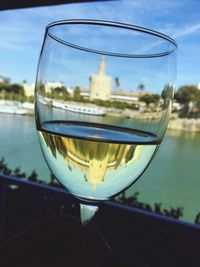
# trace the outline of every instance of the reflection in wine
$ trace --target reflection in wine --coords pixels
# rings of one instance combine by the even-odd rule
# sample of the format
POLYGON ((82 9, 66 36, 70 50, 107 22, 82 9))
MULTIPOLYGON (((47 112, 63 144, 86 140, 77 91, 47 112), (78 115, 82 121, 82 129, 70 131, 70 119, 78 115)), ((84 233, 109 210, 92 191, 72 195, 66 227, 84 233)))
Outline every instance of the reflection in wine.
MULTIPOLYGON (((139 132, 137 137, 135 131, 132 135, 132 142, 128 144, 123 143, 123 140, 111 143, 110 140, 102 140, 102 130, 97 128, 87 127, 87 131, 91 131, 91 136, 92 140, 86 140, 68 137, 63 134, 53 134, 43 129, 39 131, 39 136, 43 152, 49 166, 61 182, 71 191, 75 191, 80 197, 84 192, 78 194, 80 183, 85 187, 84 197, 90 198, 105 199, 115 194, 120 190, 129 185, 141 174, 148 164, 156 149, 159 142, 154 137, 145 135, 141 136, 139 132), (107 193, 108 188, 112 188, 112 192, 107 193), (92 133, 95 129, 100 134, 92 133), (60 172, 60 169, 65 170, 64 172, 60 172)), ((80 126, 79 131, 83 131, 85 128, 80 126)), ((60 127, 58 125, 53 127, 60 127)), ((65 127, 68 127, 67 123, 65 127)))

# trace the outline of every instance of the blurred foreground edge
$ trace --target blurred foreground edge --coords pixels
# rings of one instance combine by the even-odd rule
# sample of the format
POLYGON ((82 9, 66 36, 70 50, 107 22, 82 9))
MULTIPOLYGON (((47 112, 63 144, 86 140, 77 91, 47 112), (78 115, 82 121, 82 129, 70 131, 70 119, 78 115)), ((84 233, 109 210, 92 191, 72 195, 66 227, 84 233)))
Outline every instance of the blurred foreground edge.
MULTIPOLYGON (((38 7, 43 6, 47 6, 63 4, 78 3, 90 2, 111 1, 109 0, 27 0, 8 0, 4 1, 0 1, 0 10, 16 9, 23 8, 38 7)), ((113 1, 115 0, 111 0, 113 1)))
MULTIPOLYGON (((101 267, 120 267, 159 267, 200 266, 199 252, 200 234, 200 227, 194 224, 181 221, 153 213, 126 206, 112 201, 107 201, 101 205, 100 209, 95 218, 94 223, 111 247, 113 252, 112 258, 101 267)), ((30 227, 45 219, 62 216, 70 216, 79 219, 79 208, 78 201, 66 192, 66 190, 47 185, 8 176, 0 175, 0 224, 1 244, 17 233, 25 231, 30 227)), ((53 230, 51 235, 55 234, 53 230)))

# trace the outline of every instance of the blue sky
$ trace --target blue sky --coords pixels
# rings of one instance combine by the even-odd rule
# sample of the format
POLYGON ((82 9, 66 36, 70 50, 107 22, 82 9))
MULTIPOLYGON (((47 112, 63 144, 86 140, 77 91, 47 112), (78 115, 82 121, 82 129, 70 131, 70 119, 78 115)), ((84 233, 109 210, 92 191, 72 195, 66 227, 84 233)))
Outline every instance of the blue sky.
POLYGON ((73 4, 56 6, 3 11, 0 12, 0 63, 0 75, 10 77, 12 82, 21 82, 25 79, 30 83, 35 82, 37 63, 44 33, 45 26, 49 23, 56 20, 85 18, 90 19, 101 19, 129 23, 149 28, 159 31, 172 37, 177 41, 179 47, 178 51, 177 68, 177 86, 184 84, 196 84, 200 82, 200 0, 194 0, 125 0, 123 1, 113 1, 90 3, 73 4))

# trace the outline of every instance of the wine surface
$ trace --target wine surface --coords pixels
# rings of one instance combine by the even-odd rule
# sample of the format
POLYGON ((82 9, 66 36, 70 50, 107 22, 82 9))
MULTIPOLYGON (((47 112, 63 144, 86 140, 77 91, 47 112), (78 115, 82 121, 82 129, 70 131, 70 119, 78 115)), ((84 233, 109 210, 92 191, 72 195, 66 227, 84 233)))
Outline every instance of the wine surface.
POLYGON ((114 127, 106 125, 72 122, 57 121, 49 122, 40 125, 38 133, 41 146, 43 153, 49 167, 59 181, 74 195, 78 197, 90 200, 104 200, 118 193, 133 183, 143 172, 152 158, 160 142, 156 136, 150 133, 118 127, 114 127))

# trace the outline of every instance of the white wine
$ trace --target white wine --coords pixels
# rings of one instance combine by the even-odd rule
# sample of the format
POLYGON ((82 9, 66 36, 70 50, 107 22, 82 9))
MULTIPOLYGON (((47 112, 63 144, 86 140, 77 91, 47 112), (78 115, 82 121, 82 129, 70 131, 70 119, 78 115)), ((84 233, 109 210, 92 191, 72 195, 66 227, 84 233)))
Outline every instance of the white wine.
POLYGON ((118 193, 133 183, 143 172, 152 158, 160 142, 156 136, 150 133, 120 127, 97 124, 59 121, 51 121, 43 123, 38 127, 40 144, 45 158, 49 167, 59 181, 74 195, 81 198, 91 200, 104 200, 118 193))

